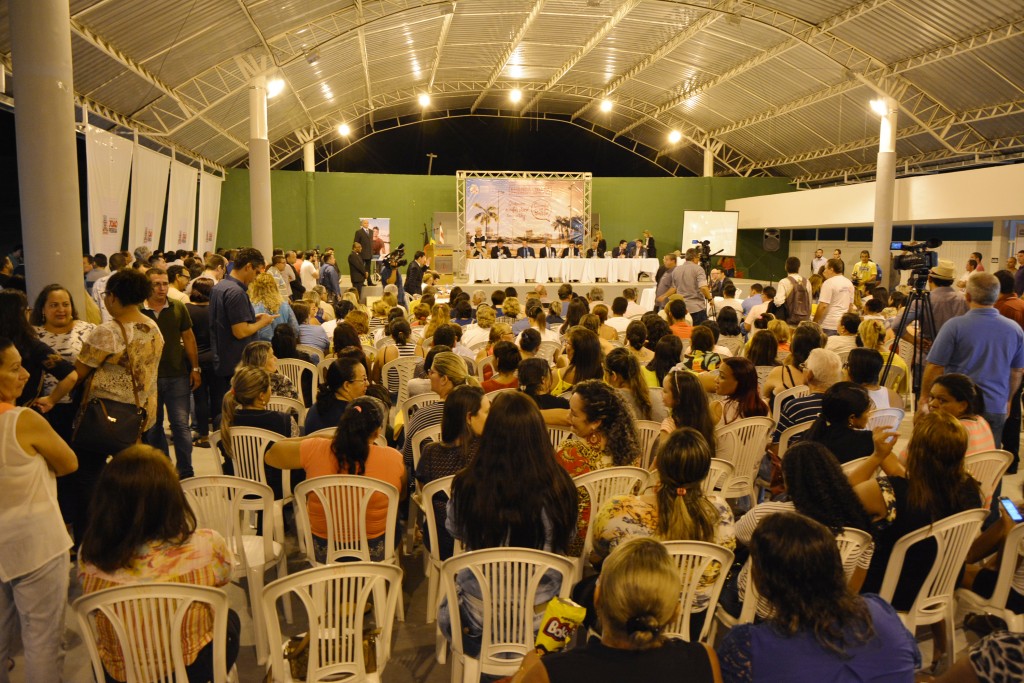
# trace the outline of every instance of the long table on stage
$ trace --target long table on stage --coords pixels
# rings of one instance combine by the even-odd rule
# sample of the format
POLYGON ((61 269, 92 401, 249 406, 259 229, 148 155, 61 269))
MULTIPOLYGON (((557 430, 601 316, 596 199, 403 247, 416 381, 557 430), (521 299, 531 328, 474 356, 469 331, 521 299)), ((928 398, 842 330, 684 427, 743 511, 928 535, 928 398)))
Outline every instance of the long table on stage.
POLYGON ((471 259, 466 261, 469 282, 510 283, 530 281, 544 283, 551 279, 567 282, 594 283, 600 279, 607 282, 636 282, 642 272, 653 280, 659 267, 659 261, 655 258, 600 259, 596 258, 567 258, 563 259, 471 259))

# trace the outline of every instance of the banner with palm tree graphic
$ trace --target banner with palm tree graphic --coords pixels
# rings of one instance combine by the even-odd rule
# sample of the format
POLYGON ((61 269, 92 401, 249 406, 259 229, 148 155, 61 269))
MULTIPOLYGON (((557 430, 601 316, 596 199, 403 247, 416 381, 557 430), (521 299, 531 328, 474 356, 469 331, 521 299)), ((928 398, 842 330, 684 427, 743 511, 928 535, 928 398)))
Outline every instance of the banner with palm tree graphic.
POLYGON ((581 242, 583 237, 583 217, 584 201, 582 183, 573 180, 549 178, 473 178, 466 181, 465 223, 467 235, 482 234, 489 242, 502 237, 506 242, 540 244, 549 239, 559 242, 581 242))

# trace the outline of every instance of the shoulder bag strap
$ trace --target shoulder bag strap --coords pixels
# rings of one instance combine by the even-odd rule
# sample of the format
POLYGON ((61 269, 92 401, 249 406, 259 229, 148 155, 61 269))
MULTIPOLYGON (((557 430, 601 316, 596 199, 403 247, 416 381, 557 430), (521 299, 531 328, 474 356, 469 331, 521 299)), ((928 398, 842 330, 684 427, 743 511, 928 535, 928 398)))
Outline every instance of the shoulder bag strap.
POLYGON ((134 374, 132 360, 129 351, 129 343, 124 325, 120 321, 115 320, 121 331, 125 341, 125 353, 128 363, 128 368, 134 396, 134 403, 137 408, 141 408, 139 398, 137 386, 134 374))

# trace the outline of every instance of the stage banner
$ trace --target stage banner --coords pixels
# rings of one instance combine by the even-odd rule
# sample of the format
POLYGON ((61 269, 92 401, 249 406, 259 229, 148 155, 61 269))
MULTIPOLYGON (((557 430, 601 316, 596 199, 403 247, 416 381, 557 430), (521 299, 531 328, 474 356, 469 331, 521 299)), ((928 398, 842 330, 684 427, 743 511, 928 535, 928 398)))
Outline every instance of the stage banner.
POLYGON ((200 177, 199 196, 199 234, 197 251, 201 254, 215 251, 219 216, 222 182, 222 178, 208 173, 202 173, 200 177))
POLYGON ((157 249, 163 220, 171 158, 136 144, 132 165, 132 183, 128 249, 133 250, 140 246, 146 246, 152 251, 157 249))
POLYGON ((526 241, 537 245, 547 238, 559 242, 581 242, 583 237, 583 181, 578 180, 546 178, 471 178, 466 180, 466 213, 464 218, 468 237, 472 238, 476 231, 489 239, 502 238, 508 242, 526 241))
POLYGON ((133 142, 129 140, 88 125, 85 132, 86 146, 89 235, 89 252, 109 255, 121 249, 127 204, 128 190, 132 167, 133 142))
POLYGON ((368 222, 373 234, 373 259, 378 261, 381 256, 387 255, 391 251, 390 236, 390 218, 382 218, 360 217, 360 224, 364 220, 368 222))
POLYGON ((181 162, 175 161, 171 164, 169 200, 167 212, 167 226, 164 239, 164 251, 181 249, 192 250, 195 244, 196 204, 198 170, 181 162))

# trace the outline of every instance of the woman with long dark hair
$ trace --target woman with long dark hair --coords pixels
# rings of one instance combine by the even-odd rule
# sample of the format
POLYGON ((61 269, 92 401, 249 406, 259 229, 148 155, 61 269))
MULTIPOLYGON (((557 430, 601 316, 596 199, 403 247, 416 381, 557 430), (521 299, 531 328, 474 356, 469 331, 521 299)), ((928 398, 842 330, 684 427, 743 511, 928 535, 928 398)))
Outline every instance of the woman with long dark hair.
MULTIPOLYGON (((454 478, 446 522, 446 529, 470 551, 504 546, 532 548, 566 555, 576 529, 577 509, 577 491, 569 476, 556 462, 543 420, 534 402, 520 392, 505 392, 497 396, 491 405, 476 458, 454 478)), ((479 584, 469 572, 462 572, 456 578, 458 593, 465 598, 459 601, 464 653, 470 657, 478 654, 482 632, 479 584)), ((560 582, 554 573, 543 576, 536 593, 537 604, 544 604, 560 591, 560 582)), ((451 639, 450 605, 445 599, 440 606, 437 619, 441 632, 451 639)), ((537 610, 533 626, 537 630, 543 610, 537 610)))
POLYGON ((782 680, 793 683, 814 683, 837 680, 879 680, 912 682, 921 658, 916 643, 891 607, 877 596, 858 596, 848 587, 834 536, 828 528, 808 517, 784 511, 765 518, 753 534, 750 544, 752 575, 759 592, 772 609, 763 623, 737 625, 725 637, 717 650, 725 681, 752 681, 782 680))
POLYGON ((324 428, 336 427, 348 404, 355 399, 365 395, 369 382, 364 364, 357 359, 349 357, 335 359, 328 368, 325 374, 325 381, 319 384, 316 402, 307 412, 304 427, 305 433, 310 434, 324 428))
MULTIPOLYGON (((485 423, 489 413, 490 402, 480 387, 462 385, 454 389, 445 401, 441 427, 441 441, 427 444, 423 449, 415 474, 416 479, 423 485, 440 478, 456 474, 471 463, 476 456, 485 423)), ((441 559, 448 559, 453 553, 453 539, 445 527, 448 496, 439 492, 432 501, 438 532, 438 547, 441 559)), ((428 537, 424 523, 424 539, 427 544, 433 542, 428 537)))
MULTIPOLYGON (((397 487, 401 498, 405 499, 407 475, 401 456, 395 449, 374 444, 381 431, 382 417, 376 399, 364 396, 349 402, 338 424, 334 438, 305 437, 282 440, 274 444, 265 455, 266 465, 282 469, 304 469, 307 478, 339 474, 359 475, 383 481, 397 487)), ((373 494, 366 508, 366 529, 371 561, 382 561, 385 556, 385 542, 387 511, 387 498, 381 494, 373 494)), ((309 495, 308 511, 315 552, 318 561, 325 562, 327 549, 327 528, 325 512, 315 493, 309 495)), ((357 529, 338 529, 337 533, 342 537, 356 533, 357 529)))
MULTIPOLYGON (((232 575, 233 554, 224 538, 214 530, 197 528, 195 516, 182 490, 173 465, 163 453, 149 446, 137 445, 118 453, 105 468, 98 482, 92 502, 90 522, 79 552, 79 575, 84 595, 117 586, 158 582, 220 587, 229 583, 232 575)), ((206 681, 213 678, 213 647, 225 645, 212 643, 212 616, 208 607, 196 604, 187 611, 181 627, 183 656, 189 680, 206 681)), ((127 681, 126 666, 110 625, 99 629, 99 651, 108 681, 127 681)), ((238 654, 240 624, 238 615, 232 611, 228 615, 227 668, 231 668, 238 654)))
POLYGON ((775 368, 769 373, 762 386, 762 395, 770 400, 776 393, 805 383, 804 366, 812 350, 823 346, 821 331, 814 323, 804 322, 799 325, 793 335, 790 345, 790 353, 781 366, 775 368))
POLYGON ((624 348, 619 347, 609 352, 604 361, 606 381, 624 397, 632 408, 636 419, 661 422, 665 417, 665 408, 661 400, 654 400, 641 373, 641 369, 636 357, 624 348))
POLYGON ((721 406, 719 424, 726 425, 743 418, 769 415, 769 409, 758 393, 757 374, 754 364, 748 358, 725 358, 721 364, 716 385, 716 393, 725 399, 717 402, 721 406))
POLYGON ((724 306, 718 312, 717 321, 720 328, 719 344, 729 350, 733 356, 737 356, 741 353, 744 343, 744 337, 743 332, 740 326, 739 317, 735 308, 724 306))
POLYGON ((751 361, 755 366, 760 367, 770 366, 774 367, 779 365, 777 360, 778 350, 778 341, 774 334, 767 330, 758 330, 752 336, 744 356, 751 361))
POLYGON ((804 435, 803 440, 818 442, 828 449, 841 464, 872 454, 875 448, 872 432, 867 430, 868 414, 872 408, 872 402, 867 392, 859 385, 852 382, 838 382, 830 387, 823 395, 819 415, 810 428, 804 435))
POLYGON ((567 367, 557 371, 557 382, 550 392, 556 396, 565 393, 578 383, 587 380, 603 378, 602 353, 600 341, 595 333, 582 327, 573 327, 566 338, 565 353, 568 363, 567 367))
MULTIPOLYGON (((213 353, 210 334, 209 303, 211 291, 214 284, 212 280, 207 278, 199 278, 191 283, 191 292, 185 306, 192 322, 192 328, 196 341, 199 364, 202 376, 208 379, 214 377, 213 362, 213 353)), ((210 399, 209 381, 205 381, 192 391, 195 407, 195 419, 192 428, 196 435, 193 441, 195 447, 209 448, 210 417, 214 412, 210 399)))
POLYGON ((652 373, 659 385, 663 383, 666 375, 679 364, 683 349, 682 340, 673 334, 668 334, 660 338, 654 346, 654 355, 651 361, 647 364, 646 369, 652 373))
POLYGON ((589 303, 584 297, 574 296, 568 305, 565 320, 559 330, 559 334, 566 335, 574 327, 579 325, 583 316, 589 313, 589 303))
POLYGON ((711 402, 698 377, 693 373, 682 371, 671 371, 665 378, 663 384, 662 399, 668 414, 661 423, 661 430, 655 452, 659 450, 661 444, 676 430, 685 427, 696 429, 705 438, 713 454, 716 448, 715 427, 721 414, 714 411, 720 404, 711 402))
POLYGON ((848 355, 846 364, 846 374, 850 381, 859 385, 865 389, 872 403, 872 409, 903 408, 903 400, 893 389, 879 385, 881 372, 884 366, 884 360, 882 354, 876 350, 865 348, 853 348, 848 355))

